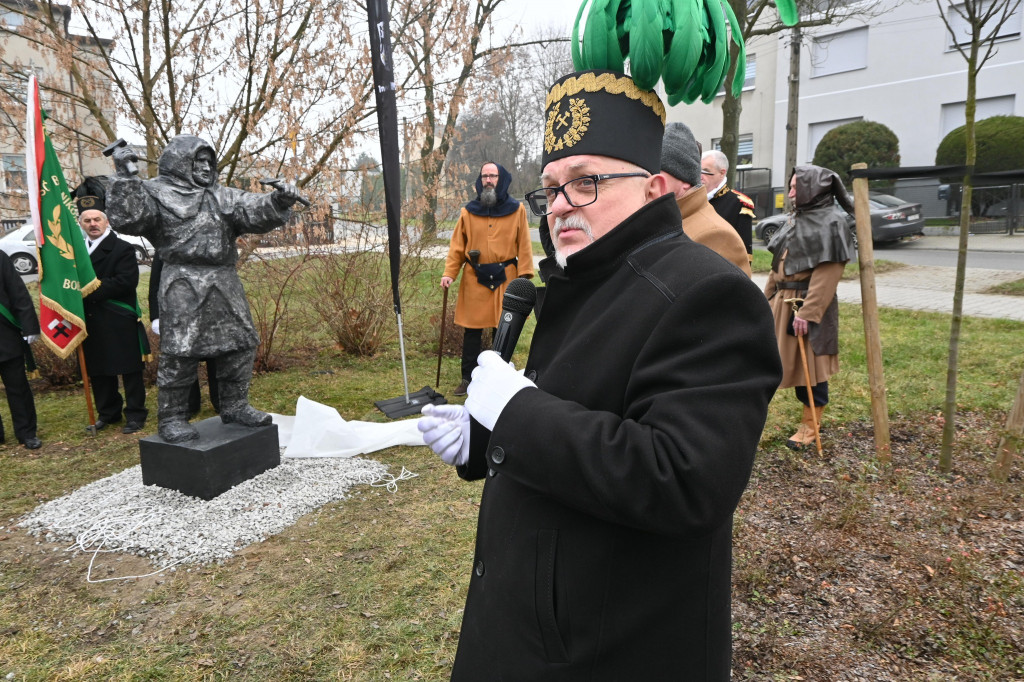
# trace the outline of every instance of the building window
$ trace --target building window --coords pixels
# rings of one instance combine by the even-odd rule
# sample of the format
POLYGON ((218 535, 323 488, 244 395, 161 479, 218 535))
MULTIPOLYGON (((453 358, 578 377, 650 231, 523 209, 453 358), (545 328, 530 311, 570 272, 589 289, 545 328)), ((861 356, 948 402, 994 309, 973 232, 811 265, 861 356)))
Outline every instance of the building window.
MULTIPOLYGON (((1015 107, 1015 95, 976 99, 975 122, 997 115, 1014 115, 1015 107)), ((966 124, 965 102, 961 101, 952 103, 943 104, 941 110, 941 133, 940 142, 949 132, 966 124)))
POLYGON ((28 185, 27 180, 27 168, 25 154, 4 154, 2 158, 4 187, 6 191, 25 191, 28 185))
MULTIPOLYGON (((969 46, 971 38, 970 26, 965 17, 964 3, 952 5, 948 8, 946 16, 949 26, 947 33, 947 49, 951 50, 959 46, 969 46)), ((1022 21, 1021 12, 1021 5, 1017 4, 1016 9, 999 28, 994 40, 1002 40, 1019 39, 1022 21)), ((1002 16, 1002 11, 997 11, 995 15, 982 29, 981 36, 986 36, 993 30, 985 27, 990 25, 994 26, 1002 16)), ((979 3, 979 8, 975 11, 979 14, 989 11, 990 3, 979 3)))
MULTIPOLYGON (((753 165, 753 134, 741 134, 738 138, 738 142, 736 167, 753 165)), ((712 141, 712 148, 721 151, 721 138, 714 138, 712 141)))
POLYGON ((0 10, 0 23, 7 28, 14 28, 22 26, 24 23, 24 18, 22 14, 11 10, 0 10))
MULTIPOLYGON (((746 58, 746 66, 744 83, 742 89, 744 91, 752 90, 755 86, 756 76, 756 54, 747 53, 746 58)), ((731 83, 723 82, 722 88, 717 94, 717 96, 724 96, 726 87, 730 87, 731 83)))
POLYGON ((811 78, 821 77, 866 68, 868 47, 868 27, 862 27, 850 30, 813 38, 811 46, 811 78))
POLYGON ((835 128, 842 125, 863 120, 863 117, 851 117, 853 118, 839 119, 821 122, 811 123, 808 129, 808 144, 807 148, 809 156, 808 162, 811 162, 817 147, 826 133, 835 128))

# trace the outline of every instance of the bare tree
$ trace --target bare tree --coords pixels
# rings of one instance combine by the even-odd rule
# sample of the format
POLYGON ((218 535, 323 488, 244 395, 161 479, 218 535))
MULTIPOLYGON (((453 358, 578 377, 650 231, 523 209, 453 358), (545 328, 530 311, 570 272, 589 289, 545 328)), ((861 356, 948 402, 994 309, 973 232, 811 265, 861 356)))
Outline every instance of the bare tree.
MULTIPOLYGON (((853 3, 849 0, 798 0, 801 19, 793 28, 794 35, 800 36, 805 28, 836 24, 856 16, 867 18, 872 16, 877 3, 853 3)), ((728 0, 738 20, 745 44, 755 37, 774 35, 789 28, 781 22, 775 9, 775 0, 728 0)), ((728 184, 732 186, 735 182, 735 171, 738 148, 740 115, 742 110, 741 97, 734 97, 730 88, 726 87, 722 106, 723 126, 721 150, 729 159, 728 184)), ((734 77, 739 49, 735 43, 730 43, 731 60, 725 83, 730 84, 734 77)), ((799 72, 790 74, 790 78, 799 78, 799 72)), ((787 131, 788 135, 796 135, 796 129, 787 131)))
POLYGON ((958 3, 936 0, 937 8, 951 38, 951 43, 967 63, 967 88, 965 104, 966 164, 968 171, 963 180, 957 266, 947 368, 946 394, 943 411, 944 424, 939 466, 945 473, 952 469, 952 449, 955 438, 956 403, 959 342, 962 323, 962 310, 972 195, 972 174, 977 155, 975 126, 977 83, 978 73, 995 52, 995 44, 1008 20, 1020 10, 1022 0, 964 0, 958 3))
POLYGON ((424 236, 436 233, 438 202, 446 159, 454 137, 457 119, 466 101, 466 86, 478 64, 495 51, 482 41, 494 11, 505 0, 399 0, 392 9, 392 29, 396 54, 396 72, 406 72, 406 78, 398 86, 403 103, 415 102, 419 123, 413 127, 419 153, 419 179, 422 184, 421 228, 424 236))
MULTIPOLYGON (((49 96, 77 103, 95 123, 95 133, 82 135, 80 121, 57 121, 50 123, 76 132, 82 143, 98 150, 119 136, 118 122, 144 141, 144 155, 153 173, 159 153, 173 135, 187 133, 205 137, 219 150, 223 183, 239 183, 252 176, 288 173, 303 187, 334 165, 371 112, 367 42, 361 34, 356 39, 347 27, 366 25, 357 5, 337 0, 304 3, 297 0, 213 0, 191 3, 168 0, 73 0, 69 8, 49 1, 22 3, 32 20, 15 31, 33 42, 38 52, 52 57, 68 81, 48 77, 43 84, 49 96), (77 36, 67 30, 72 11, 86 33, 77 36)), ((4 68, 19 68, 4 54, 4 68)))
POLYGON ((458 123, 459 143, 453 148, 449 163, 459 163, 467 170, 462 183, 471 185, 481 164, 487 160, 494 160, 508 168, 513 177, 511 193, 517 196, 536 188, 539 174, 539 158, 543 136, 543 110, 548 87, 557 79, 573 70, 567 37, 568 31, 549 28, 527 38, 527 45, 501 50, 473 80, 470 89, 473 95, 458 123))

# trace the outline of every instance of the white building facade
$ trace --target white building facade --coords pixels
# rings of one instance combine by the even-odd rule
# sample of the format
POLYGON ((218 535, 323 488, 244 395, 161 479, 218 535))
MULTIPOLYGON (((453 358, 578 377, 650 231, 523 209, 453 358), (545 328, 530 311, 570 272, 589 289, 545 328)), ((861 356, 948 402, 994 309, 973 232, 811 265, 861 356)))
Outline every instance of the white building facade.
MULTIPOLYGON (((946 134, 963 123, 967 86, 966 63, 933 3, 884 0, 870 12, 835 25, 804 29, 801 53, 797 163, 811 163, 818 143, 828 130, 848 122, 866 120, 884 124, 894 131, 900 142, 901 166, 933 166, 937 147, 946 134)), ((756 74, 743 94, 740 123, 741 149, 750 151, 746 158, 741 152, 739 164, 772 168, 772 184, 781 188, 786 178, 785 160, 791 32, 752 39, 746 48, 754 57, 756 74)), ((1021 38, 1022 14, 1020 8, 1000 30, 993 55, 979 73, 977 84, 977 121, 995 115, 1024 115, 1024 42, 1021 38)), ((705 148, 714 147, 722 132, 721 95, 713 104, 671 107, 667 118, 688 123, 705 148)), ((960 25, 951 10, 947 10, 955 28, 960 25)))

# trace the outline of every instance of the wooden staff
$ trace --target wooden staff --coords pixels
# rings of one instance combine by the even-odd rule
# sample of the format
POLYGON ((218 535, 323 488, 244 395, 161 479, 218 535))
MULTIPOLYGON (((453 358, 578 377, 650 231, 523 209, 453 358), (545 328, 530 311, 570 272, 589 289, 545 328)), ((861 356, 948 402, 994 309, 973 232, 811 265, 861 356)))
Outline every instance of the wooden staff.
MULTIPOLYGON (((815 433, 815 439, 818 453, 821 457, 823 453, 820 437, 820 429, 814 402, 808 362, 803 336, 797 335, 794 329, 794 336, 796 337, 802 360, 808 399, 815 433)), ((783 299, 792 304, 794 315, 799 311, 798 303, 804 300, 800 298, 783 299)))
POLYGON ((80 342, 77 348, 77 353, 83 382, 83 386, 86 400, 89 424, 86 429, 93 435, 96 435, 95 418, 88 374, 83 348, 80 342))
POLYGON ((443 287, 443 298, 442 315, 440 329, 440 334, 438 348, 438 352, 437 375, 435 383, 436 387, 440 385, 440 377, 442 358, 443 340, 444 342, 446 319, 447 315, 448 287, 443 287))

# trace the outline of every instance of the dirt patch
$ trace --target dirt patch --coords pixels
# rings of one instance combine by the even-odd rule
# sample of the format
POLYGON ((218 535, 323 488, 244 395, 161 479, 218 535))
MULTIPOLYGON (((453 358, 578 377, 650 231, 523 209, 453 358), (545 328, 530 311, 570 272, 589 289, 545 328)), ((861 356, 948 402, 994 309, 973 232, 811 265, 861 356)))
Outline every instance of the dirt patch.
POLYGON ((1024 528, 1020 465, 1007 485, 991 484, 988 476, 999 418, 972 413, 959 416, 954 475, 937 472, 942 426, 938 416, 898 417, 890 425, 894 467, 885 470, 873 461, 873 430, 870 424, 857 423, 824 428, 824 459, 811 452, 792 453, 782 446, 763 452, 739 511, 734 552, 735 678, 742 679, 872 680, 1024 679, 1024 528))

